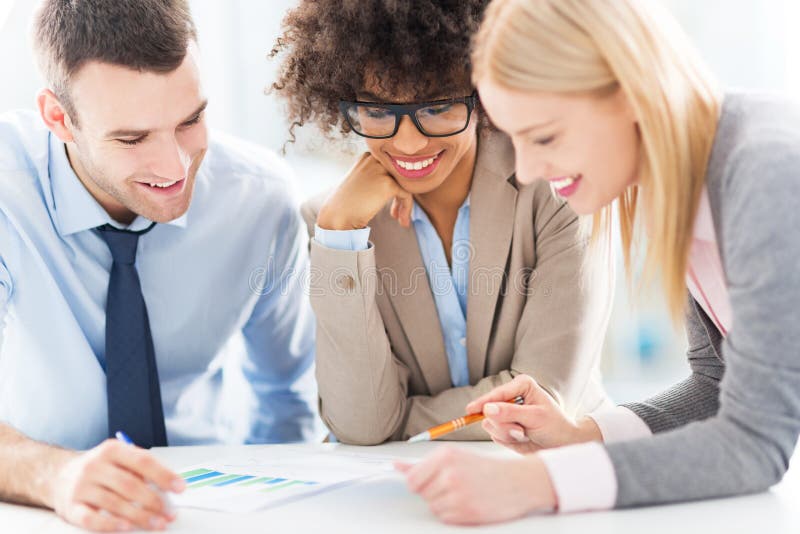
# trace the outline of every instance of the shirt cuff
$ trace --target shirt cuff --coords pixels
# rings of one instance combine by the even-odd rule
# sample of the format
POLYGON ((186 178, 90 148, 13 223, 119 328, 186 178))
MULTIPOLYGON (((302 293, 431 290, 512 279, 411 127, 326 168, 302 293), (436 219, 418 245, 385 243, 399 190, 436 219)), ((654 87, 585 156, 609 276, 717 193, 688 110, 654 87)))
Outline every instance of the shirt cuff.
POLYGON ((370 227, 361 229, 349 230, 341 231, 324 229, 315 224, 315 233, 314 238, 317 242, 325 247, 340 250, 359 251, 368 249, 369 244, 370 227))
POLYGON ((537 453, 546 466, 558 500, 558 512, 565 513, 595 510, 608 510, 613 508, 617 497, 617 480, 613 465, 604 447, 600 443, 592 442, 559 448, 544 450, 537 453))
POLYGON ((631 410, 622 406, 617 406, 610 409, 599 410, 587 415, 593 419, 598 426, 603 437, 604 443, 611 443, 632 440, 651 436, 652 432, 645 422, 631 410))

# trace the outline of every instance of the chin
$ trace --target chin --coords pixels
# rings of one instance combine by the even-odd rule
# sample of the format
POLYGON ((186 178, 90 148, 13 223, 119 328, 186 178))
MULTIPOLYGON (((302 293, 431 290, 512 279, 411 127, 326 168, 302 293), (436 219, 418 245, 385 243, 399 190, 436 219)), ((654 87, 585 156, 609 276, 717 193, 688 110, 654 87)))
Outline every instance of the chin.
POLYGON ((571 199, 567 199, 568 204, 575 214, 582 216, 591 215, 598 212, 609 204, 600 203, 575 200, 571 199))
POLYGON ((167 208, 161 207, 156 207, 139 212, 140 215, 156 223, 167 223, 182 217, 188 210, 189 205, 187 204, 180 207, 167 208))
POLYGON ((439 181, 432 177, 428 179, 416 181, 405 179, 397 180, 402 189, 413 195, 423 195, 432 192, 442 185, 439 181))

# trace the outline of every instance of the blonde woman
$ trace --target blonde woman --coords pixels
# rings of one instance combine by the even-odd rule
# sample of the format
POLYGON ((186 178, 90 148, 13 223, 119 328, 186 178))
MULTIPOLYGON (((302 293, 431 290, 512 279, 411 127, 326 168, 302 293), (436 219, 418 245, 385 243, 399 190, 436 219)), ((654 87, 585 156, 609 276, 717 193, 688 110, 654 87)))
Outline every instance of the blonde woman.
POLYGON ((517 181, 526 184, 545 178, 579 215, 593 214, 595 236, 607 235, 612 202, 618 203, 624 249, 630 267, 633 243, 639 234, 646 239, 644 278, 660 277, 673 316, 686 315, 691 376, 655 398, 572 421, 552 402, 531 377, 520 376, 467 406, 467 411, 487 414, 484 427, 495 440, 529 456, 502 461, 451 450, 440 451, 416 466, 400 465, 412 490, 421 494, 442 521, 458 523, 485 523, 516 518, 535 510, 583 511, 719 497, 765 490, 783 478, 800 432, 800 238, 800 179, 800 108, 776 97, 721 92, 698 60, 675 23, 661 7, 641 0, 495 0, 488 10, 473 53, 475 80, 491 120, 510 135, 516 149, 517 181), (524 394, 526 406, 512 406, 498 401, 524 394))

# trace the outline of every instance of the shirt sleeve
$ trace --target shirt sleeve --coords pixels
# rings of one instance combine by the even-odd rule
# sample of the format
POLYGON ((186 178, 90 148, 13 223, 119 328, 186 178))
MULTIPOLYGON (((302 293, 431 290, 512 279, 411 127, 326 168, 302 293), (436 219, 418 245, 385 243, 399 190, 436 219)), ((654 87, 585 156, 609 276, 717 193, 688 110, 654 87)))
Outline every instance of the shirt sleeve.
POLYGON ((13 286, 10 274, 7 269, 2 257, 0 257, 0 348, 3 344, 3 341, 8 304, 11 298, 13 286))
POLYGON ((369 245, 369 237, 371 229, 368 227, 361 229, 340 231, 336 230, 330 230, 321 228, 315 224, 315 230, 314 239, 321 245, 327 248, 342 250, 359 251, 368 249, 369 245))
MULTIPOLYGON (((605 510, 613 508, 617 495, 617 481, 612 462, 604 447, 597 442, 547 450, 539 453, 547 468, 557 495, 559 512, 574 512, 594 510, 605 510)), ((588 415, 598 424, 605 443, 626 441, 651 436, 652 433, 646 423, 631 410, 622 406, 618 406, 610 409, 599 410, 588 415)))
POLYGON ((631 410, 622 406, 617 406, 611 409, 601 410, 587 415, 592 418, 599 427, 605 443, 610 443, 631 440, 651 436, 652 432, 646 423, 637 415, 631 410))
POLYGON ((608 510, 613 508, 617 498, 617 481, 613 465, 606 450, 600 443, 593 442, 559 448, 544 450, 537 453, 544 462, 550 476, 558 501, 557 510, 563 513, 597 510, 608 510))
POLYGON ((272 443, 306 441, 321 438, 322 430, 317 408, 317 391, 314 379, 315 330, 313 315, 306 290, 308 275, 308 240, 306 228, 294 206, 287 202, 278 227, 284 230, 277 235, 269 261, 272 280, 263 290, 243 330, 246 360, 242 362, 242 372, 252 388, 257 402, 252 411, 253 417, 247 443, 272 443))

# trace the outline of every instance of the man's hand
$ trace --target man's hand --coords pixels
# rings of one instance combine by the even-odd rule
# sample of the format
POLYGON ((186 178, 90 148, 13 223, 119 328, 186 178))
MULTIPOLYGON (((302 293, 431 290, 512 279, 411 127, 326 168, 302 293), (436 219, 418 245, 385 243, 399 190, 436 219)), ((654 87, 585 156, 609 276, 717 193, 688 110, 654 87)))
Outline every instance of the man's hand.
POLYGON ((84 453, 57 451, 61 456, 55 475, 45 487, 44 502, 69 523, 95 531, 125 531, 134 528, 148 530, 163 530, 175 517, 159 492, 182 492, 186 484, 180 477, 163 466, 147 451, 110 439, 84 453))

